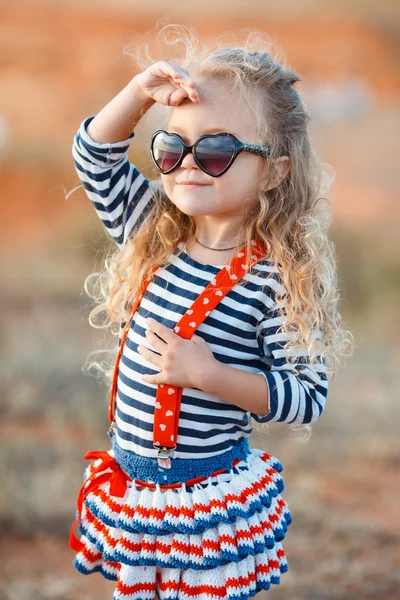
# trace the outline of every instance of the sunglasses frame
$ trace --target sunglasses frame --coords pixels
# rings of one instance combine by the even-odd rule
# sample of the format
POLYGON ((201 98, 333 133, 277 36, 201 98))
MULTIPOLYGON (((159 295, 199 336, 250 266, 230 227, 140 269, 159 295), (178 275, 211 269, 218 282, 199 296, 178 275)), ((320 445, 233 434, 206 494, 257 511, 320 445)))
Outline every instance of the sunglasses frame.
POLYGON ((182 162, 184 157, 189 153, 192 153, 196 163, 202 171, 213 177, 219 177, 225 173, 232 165, 239 154, 244 151, 259 155, 269 159, 271 153, 271 149, 269 146, 265 146, 242 143, 237 137, 232 134, 223 132, 214 134, 206 134, 199 137, 193 145, 187 145, 179 134, 168 132, 162 129, 159 129, 152 134, 150 145, 150 155, 157 169, 163 174, 167 174, 179 167, 182 162), (234 141, 234 151, 231 160, 221 173, 216 175, 210 172, 201 165, 198 160, 196 154, 196 149, 201 140, 207 138, 222 137, 220 136, 228 137, 234 141), (178 138, 182 144, 182 153, 176 164, 170 169, 166 171, 162 170, 158 165, 155 159, 153 147, 155 138, 160 133, 164 133, 170 136, 174 136, 178 138))

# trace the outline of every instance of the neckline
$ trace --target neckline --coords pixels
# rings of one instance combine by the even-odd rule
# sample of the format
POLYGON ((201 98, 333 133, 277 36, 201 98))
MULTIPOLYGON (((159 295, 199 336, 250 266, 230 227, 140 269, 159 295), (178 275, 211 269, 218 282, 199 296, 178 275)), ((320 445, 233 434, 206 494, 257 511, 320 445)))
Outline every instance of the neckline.
MULTIPOLYGON (((217 273, 229 263, 225 263, 221 265, 214 265, 209 263, 205 264, 198 261, 192 258, 185 249, 184 249, 181 255, 185 257, 185 261, 190 265, 198 269, 205 271, 210 271, 213 273, 217 273)), ((180 242, 177 246, 181 249, 183 245, 183 242, 180 242)))

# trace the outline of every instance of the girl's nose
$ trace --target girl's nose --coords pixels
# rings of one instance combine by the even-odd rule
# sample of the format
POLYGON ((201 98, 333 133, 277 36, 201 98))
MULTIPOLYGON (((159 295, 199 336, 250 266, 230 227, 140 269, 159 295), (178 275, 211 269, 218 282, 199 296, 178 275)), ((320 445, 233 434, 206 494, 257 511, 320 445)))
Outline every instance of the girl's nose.
POLYGON ((182 161, 181 166, 185 167, 186 168, 193 168, 193 167, 197 168, 198 166, 196 162, 192 153, 191 152, 187 154, 186 154, 182 161))

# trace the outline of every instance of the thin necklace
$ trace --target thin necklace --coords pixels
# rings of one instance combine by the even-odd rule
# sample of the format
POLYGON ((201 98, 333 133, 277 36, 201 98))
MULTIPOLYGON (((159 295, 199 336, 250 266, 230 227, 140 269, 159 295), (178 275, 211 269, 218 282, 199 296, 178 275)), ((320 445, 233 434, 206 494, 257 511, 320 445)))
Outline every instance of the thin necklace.
POLYGON ((195 237, 196 242, 197 242, 204 247, 212 250, 221 251, 225 251, 231 249, 236 248, 236 246, 230 248, 220 249, 212 248, 207 246, 203 244, 196 238, 195 237))

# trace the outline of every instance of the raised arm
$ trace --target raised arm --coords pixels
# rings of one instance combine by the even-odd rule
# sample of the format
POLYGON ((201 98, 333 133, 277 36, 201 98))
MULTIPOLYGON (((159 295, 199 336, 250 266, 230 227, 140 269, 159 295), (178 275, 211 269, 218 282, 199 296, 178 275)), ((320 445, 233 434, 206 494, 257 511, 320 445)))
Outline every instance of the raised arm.
POLYGON ((153 208, 154 191, 152 182, 148 181, 128 159, 127 154, 134 135, 133 129, 143 114, 154 103, 153 99, 144 97, 134 78, 124 89, 95 116, 89 117, 83 121, 73 140, 72 153, 76 170, 88 197, 109 234, 118 245, 124 245, 129 237, 143 222, 153 208))
POLYGON ((124 245, 129 237, 144 222, 154 205, 154 187, 158 182, 149 182, 127 158, 127 153, 134 134, 133 130, 144 113, 156 102, 169 106, 177 106, 186 96, 194 102, 200 102, 195 83, 190 77, 187 71, 172 63, 159 61, 134 77, 122 91, 115 97, 95 116, 89 117, 83 122, 74 138, 72 151, 77 173, 97 213, 112 237, 118 245, 124 245))
POLYGON ((112 143, 99 143, 94 141, 88 133, 88 126, 94 117, 92 116, 84 120, 74 138, 72 152, 76 170, 88 197, 92 203, 95 210, 110 235, 119 246, 124 245, 131 234, 144 222, 154 205, 154 183, 145 178, 141 172, 128 160, 127 153, 131 141, 134 136, 133 131, 126 140, 112 143))

